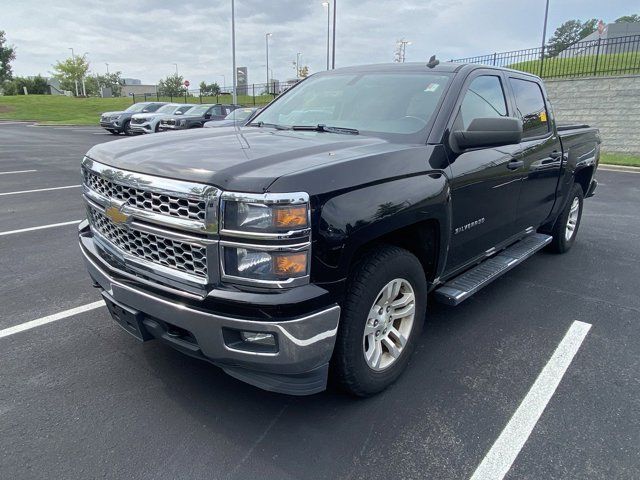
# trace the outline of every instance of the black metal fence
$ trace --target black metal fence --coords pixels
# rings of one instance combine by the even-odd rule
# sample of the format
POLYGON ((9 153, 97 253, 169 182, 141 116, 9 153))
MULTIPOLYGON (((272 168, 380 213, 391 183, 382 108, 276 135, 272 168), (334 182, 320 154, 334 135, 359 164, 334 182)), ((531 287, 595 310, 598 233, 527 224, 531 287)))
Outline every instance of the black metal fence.
MULTIPOLYGON (((232 87, 223 87, 213 92, 209 91, 203 91, 199 89, 184 90, 178 95, 164 95, 160 93, 151 93, 131 94, 133 103, 148 101, 161 101, 181 103, 232 103, 232 87)), ((257 84, 240 85, 236 87, 237 99, 237 103, 246 106, 262 106, 267 104, 279 95, 294 85, 297 81, 289 81, 287 82, 276 82, 257 84)))
POLYGON ((510 68, 535 74, 543 78, 592 76, 634 74, 640 73, 640 35, 629 36, 578 42, 560 51, 555 51, 547 46, 529 49, 495 53, 487 55, 450 60, 459 63, 476 63, 510 68))

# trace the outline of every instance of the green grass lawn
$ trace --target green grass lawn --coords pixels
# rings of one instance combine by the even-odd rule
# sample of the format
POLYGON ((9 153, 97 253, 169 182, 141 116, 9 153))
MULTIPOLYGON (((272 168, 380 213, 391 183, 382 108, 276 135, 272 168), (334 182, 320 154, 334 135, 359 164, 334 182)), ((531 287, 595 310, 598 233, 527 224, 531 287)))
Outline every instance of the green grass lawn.
POLYGON ((640 156, 612 153, 606 153, 602 152, 600 162, 606 164, 640 167, 640 156))
MULTIPOLYGON (((22 95, 18 96, 0 96, 0 120, 14 120, 35 121, 45 124, 97 125, 101 113, 107 111, 118 111, 123 110, 130 106, 133 102, 131 98, 80 98, 52 95, 22 95)), ((253 97, 249 96, 238 96, 238 103, 248 106, 263 105, 269 102, 273 97, 266 95, 253 97)), ((202 103, 231 103, 231 95, 222 95, 218 97, 202 97, 202 103)), ((187 97, 187 103, 200 103, 200 97, 187 97)), ((185 103, 184 97, 173 97, 173 101, 177 103, 185 103)), ((160 101, 171 101, 169 97, 160 97, 160 101)), ((136 96, 136 101, 144 101, 143 97, 136 96)), ((156 97, 149 97, 148 101, 157 101, 156 97)))
MULTIPOLYGON (((547 78, 570 76, 607 75, 614 75, 640 73, 640 51, 626 53, 601 55, 597 57, 594 55, 569 58, 559 58, 557 57, 544 59, 542 77, 547 78)), ((540 64, 541 60, 533 60, 532 61, 520 62, 506 66, 513 69, 532 73, 540 76, 540 64)))

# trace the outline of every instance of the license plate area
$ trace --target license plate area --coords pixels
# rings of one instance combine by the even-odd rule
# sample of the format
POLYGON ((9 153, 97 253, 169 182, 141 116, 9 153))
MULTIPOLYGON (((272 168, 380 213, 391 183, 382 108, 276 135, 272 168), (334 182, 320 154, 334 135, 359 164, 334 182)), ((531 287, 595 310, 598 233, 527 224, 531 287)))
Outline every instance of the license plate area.
POLYGON ((143 324, 144 314, 114 301, 114 300, 103 294, 106 305, 112 317, 121 328, 141 342, 145 342, 154 338, 146 329, 143 324))

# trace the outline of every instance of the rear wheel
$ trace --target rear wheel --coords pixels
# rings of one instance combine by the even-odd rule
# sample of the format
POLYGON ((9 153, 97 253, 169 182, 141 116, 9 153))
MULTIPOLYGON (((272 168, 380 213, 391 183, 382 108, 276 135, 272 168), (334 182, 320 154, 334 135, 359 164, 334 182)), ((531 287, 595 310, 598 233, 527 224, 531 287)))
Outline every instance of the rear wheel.
POLYGON ((129 136, 133 134, 133 133, 130 126, 130 120, 126 120, 124 124, 123 125, 123 131, 125 135, 129 136))
POLYGON ((570 193, 568 201, 565 207, 558 218, 552 232, 553 239, 548 248, 557 253, 565 253, 571 248, 575 241, 580 224, 583 207, 584 194, 581 186, 575 183, 570 193))
POLYGON ((382 391, 395 381, 406 367, 421 331, 426 311, 427 285, 423 269, 418 259, 408 251, 397 247, 385 246, 365 256, 356 266, 348 282, 347 293, 343 306, 335 349, 331 365, 333 378, 347 391, 357 396, 366 396, 382 391))
POLYGON ((112 134, 115 135, 119 135, 120 132, 118 130, 114 130, 110 129, 111 130, 107 130, 112 134))

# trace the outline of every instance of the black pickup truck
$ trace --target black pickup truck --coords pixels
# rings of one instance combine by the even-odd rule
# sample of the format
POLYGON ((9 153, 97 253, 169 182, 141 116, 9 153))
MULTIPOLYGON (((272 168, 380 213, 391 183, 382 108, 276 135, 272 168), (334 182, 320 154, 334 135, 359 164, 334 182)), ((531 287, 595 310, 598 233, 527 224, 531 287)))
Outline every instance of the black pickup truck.
POLYGON ((140 340, 157 339, 185 353, 217 365, 236 378, 268 390, 301 396, 324 390, 329 377, 351 393, 364 396, 383 390, 402 373, 420 336, 427 309, 427 298, 455 306, 542 248, 560 253, 568 251, 576 240, 585 198, 593 195, 600 148, 599 131, 585 126, 558 128, 542 82, 537 77, 508 69, 434 62, 363 66, 323 72, 309 77, 280 96, 244 127, 194 130, 104 143, 93 147, 82 161, 83 193, 89 218, 79 226, 80 246, 95 286, 99 288, 115 321, 140 340))
POLYGON ((196 128, 201 128, 207 121, 214 120, 222 120, 233 111, 241 107, 238 105, 207 104, 202 104, 195 107, 188 111, 185 115, 173 117, 161 120, 159 126, 159 131, 182 130, 196 128))

